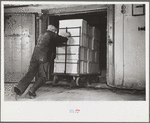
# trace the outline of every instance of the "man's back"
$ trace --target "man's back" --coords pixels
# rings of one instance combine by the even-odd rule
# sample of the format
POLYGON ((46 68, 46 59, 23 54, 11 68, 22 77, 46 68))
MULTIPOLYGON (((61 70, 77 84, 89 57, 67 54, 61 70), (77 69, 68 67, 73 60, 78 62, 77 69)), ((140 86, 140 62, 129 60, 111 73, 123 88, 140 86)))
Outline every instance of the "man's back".
POLYGON ((47 57, 47 55, 50 59, 52 53, 55 53, 56 51, 56 46, 59 44, 66 42, 68 39, 64 37, 60 36, 55 33, 50 31, 46 31, 45 33, 40 35, 38 39, 37 44, 35 47, 34 52, 34 53, 32 54, 37 55, 41 57, 47 57))

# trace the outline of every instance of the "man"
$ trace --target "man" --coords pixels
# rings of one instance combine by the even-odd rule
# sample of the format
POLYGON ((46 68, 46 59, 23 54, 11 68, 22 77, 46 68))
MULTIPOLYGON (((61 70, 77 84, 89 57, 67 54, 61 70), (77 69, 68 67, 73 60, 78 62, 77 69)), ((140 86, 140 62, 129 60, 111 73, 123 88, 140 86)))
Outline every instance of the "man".
POLYGON ((16 101, 18 97, 22 95, 30 84, 32 80, 37 74, 38 72, 38 78, 37 80, 29 90, 28 93, 31 99, 36 97, 36 95, 35 91, 41 87, 47 80, 48 70, 49 62, 50 62, 52 57, 55 57, 53 56, 56 49, 56 46, 68 41, 68 38, 66 38, 71 36, 70 33, 66 33, 63 37, 56 34, 57 33, 57 29, 55 26, 51 25, 49 25, 47 31, 39 37, 38 42, 37 40, 37 45, 35 46, 34 51, 31 58, 30 63, 30 65, 28 71, 25 76, 21 79, 17 85, 17 86, 14 87, 14 91, 16 94, 16 101))

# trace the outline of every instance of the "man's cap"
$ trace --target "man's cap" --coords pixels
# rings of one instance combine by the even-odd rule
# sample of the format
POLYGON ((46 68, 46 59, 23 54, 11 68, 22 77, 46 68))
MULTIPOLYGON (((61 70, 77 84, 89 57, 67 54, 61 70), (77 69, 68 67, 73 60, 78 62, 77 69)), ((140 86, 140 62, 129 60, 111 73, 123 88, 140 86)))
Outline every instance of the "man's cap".
POLYGON ((48 26, 47 30, 52 31, 57 31, 57 28, 53 25, 48 25, 48 26))

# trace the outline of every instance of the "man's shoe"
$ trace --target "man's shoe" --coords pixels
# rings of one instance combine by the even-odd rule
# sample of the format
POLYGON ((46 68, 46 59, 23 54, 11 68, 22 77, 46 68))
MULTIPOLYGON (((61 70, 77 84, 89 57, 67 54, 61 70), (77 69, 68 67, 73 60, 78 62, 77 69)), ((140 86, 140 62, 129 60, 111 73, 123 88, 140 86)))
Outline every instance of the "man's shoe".
POLYGON ((51 83, 52 87, 57 87, 58 85, 59 84, 52 83, 52 85, 51 83))
POLYGON ((21 97, 15 93, 15 100, 18 101, 18 99, 21 97))
POLYGON ((34 92, 29 91, 28 93, 30 98, 30 99, 34 99, 36 97, 36 93, 34 92))
POLYGON ((16 102, 18 99, 19 99, 21 95, 21 91, 16 87, 14 87, 15 97, 16 102))

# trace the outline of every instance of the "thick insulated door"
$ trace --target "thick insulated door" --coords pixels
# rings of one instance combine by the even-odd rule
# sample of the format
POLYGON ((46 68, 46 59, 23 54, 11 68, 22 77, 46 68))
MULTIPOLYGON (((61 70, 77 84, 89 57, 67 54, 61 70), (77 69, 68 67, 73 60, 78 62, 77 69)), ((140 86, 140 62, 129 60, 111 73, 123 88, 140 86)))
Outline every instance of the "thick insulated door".
POLYGON ((115 80, 113 83, 108 83, 109 85, 121 88, 136 89, 145 89, 145 29, 144 31, 145 25, 145 15, 135 16, 132 15, 132 10, 137 13, 141 13, 141 7, 137 7, 134 9, 131 4, 127 4, 123 5, 119 4, 121 5, 115 5, 115 33, 114 58, 115 80))
MULTIPOLYGON (((131 11, 132 13, 131 5, 126 5, 126 11, 124 21, 124 59, 124 82, 123 86, 128 87, 126 88, 131 88, 144 89, 145 87, 145 29, 144 31, 145 25, 145 15, 139 16, 132 16, 131 11)), ((139 6, 141 5, 137 5, 135 6, 139 6)), ((141 10, 140 8, 139 10, 141 10)))
POLYGON ((5 82, 18 82, 23 76, 26 72, 27 72, 30 60, 35 44, 35 18, 34 14, 15 14, 7 15, 6 13, 4 23, 5 24, 4 29, 4 35, 5 33, 4 40, 4 62, 5 78, 5 82))

